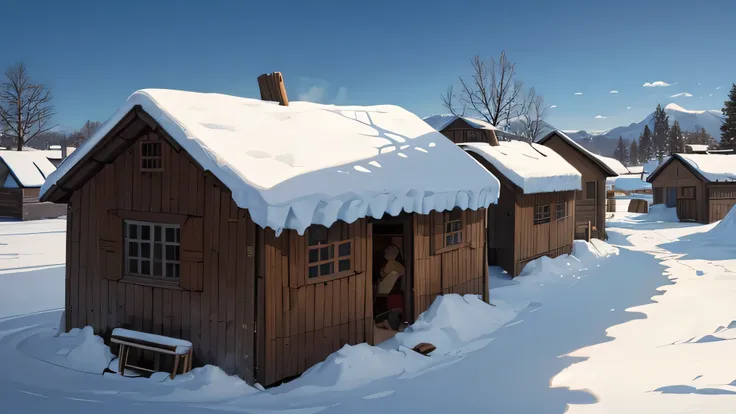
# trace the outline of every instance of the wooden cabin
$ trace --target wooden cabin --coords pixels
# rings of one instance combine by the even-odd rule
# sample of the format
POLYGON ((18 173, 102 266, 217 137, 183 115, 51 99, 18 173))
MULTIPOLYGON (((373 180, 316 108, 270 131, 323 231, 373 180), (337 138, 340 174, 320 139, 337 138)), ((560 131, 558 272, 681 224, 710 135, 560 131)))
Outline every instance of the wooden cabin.
POLYGON ((44 188, 43 199, 71 205, 67 225, 66 329, 89 325, 108 341, 112 328, 121 327, 192 341, 195 365, 213 364, 252 383, 274 384, 298 375, 345 344, 375 343, 396 333, 396 324, 412 323, 440 294, 477 294, 488 300, 487 259, 485 253, 486 208, 497 201, 498 181, 466 154, 408 111, 395 106, 343 107, 288 101, 279 72, 259 77, 262 100, 223 95, 166 90, 138 90, 102 129, 66 159, 44 188), (383 285, 390 275, 396 279, 385 289, 383 285))
POLYGON ((580 189, 580 173, 552 150, 540 145, 518 141, 500 141, 496 146, 485 143, 468 143, 459 145, 500 180, 501 186, 498 204, 488 208, 488 234, 489 264, 500 266, 513 277, 519 275, 528 262, 542 256, 555 257, 562 254, 571 254, 574 237, 575 209, 575 191, 580 189))
POLYGON ((669 207, 675 207, 680 221, 693 221, 708 224, 722 219, 736 203, 736 155, 714 154, 674 154, 661 164, 648 176, 647 180, 653 187, 653 204, 664 204, 669 207))
POLYGON ((485 121, 469 117, 446 114, 440 114, 423 118, 424 121, 456 144, 484 142, 493 145, 497 145, 499 141, 498 135, 501 131, 493 125, 485 121))
POLYGON ((39 192, 46 179, 55 169, 54 165, 49 162, 43 155, 33 151, 23 151, 1 150, 0 155, 0 210, 0 217, 24 220, 31 220, 60 217, 66 214, 67 210, 65 205, 39 201, 39 192))
POLYGON ((581 189, 575 192, 575 238, 584 239, 589 233, 592 238, 606 239, 605 231, 606 197, 606 178, 615 177, 619 174, 602 159, 589 151, 560 131, 553 131, 538 141, 538 144, 543 145, 552 149, 576 169, 581 175, 581 189))

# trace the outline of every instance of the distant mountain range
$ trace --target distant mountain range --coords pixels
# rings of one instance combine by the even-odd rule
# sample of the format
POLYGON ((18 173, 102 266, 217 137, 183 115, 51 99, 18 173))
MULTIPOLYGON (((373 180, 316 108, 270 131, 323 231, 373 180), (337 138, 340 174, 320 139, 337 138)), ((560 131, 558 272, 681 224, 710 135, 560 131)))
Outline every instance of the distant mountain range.
MULTIPOLYGON (((652 130, 654 113, 652 112, 640 122, 614 128, 608 131, 597 133, 593 133, 582 130, 578 131, 564 131, 568 136, 588 149, 601 155, 610 156, 615 148, 619 136, 629 142, 634 139, 638 139, 647 124, 652 130)), ((688 110, 674 103, 669 103, 664 109, 669 118, 670 127, 676 119, 683 131, 693 132, 702 127, 718 141, 720 135, 720 128, 722 120, 721 112, 713 110, 707 111, 700 111, 688 110)))

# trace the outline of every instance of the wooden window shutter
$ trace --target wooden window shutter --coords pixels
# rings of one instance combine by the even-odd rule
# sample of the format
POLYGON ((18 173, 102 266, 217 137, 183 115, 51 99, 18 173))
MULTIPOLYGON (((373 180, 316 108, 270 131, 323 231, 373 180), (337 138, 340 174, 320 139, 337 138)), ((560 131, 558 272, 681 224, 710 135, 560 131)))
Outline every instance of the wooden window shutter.
POLYGON ((180 287, 186 290, 200 292, 203 290, 204 257, 204 251, 203 244, 204 240, 203 229, 203 218, 190 216, 183 225, 181 230, 180 251, 180 287))
POLYGON ((124 241, 123 232, 123 220, 117 215, 111 212, 106 212, 106 219, 101 223, 99 233, 99 268, 102 273, 104 278, 113 281, 119 281, 123 276, 123 245, 124 241))
POLYGON ((437 252, 444 247, 444 213, 434 211, 430 213, 430 224, 431 228, 430 239, 430 253, 433 255, 438 254, 437 252))

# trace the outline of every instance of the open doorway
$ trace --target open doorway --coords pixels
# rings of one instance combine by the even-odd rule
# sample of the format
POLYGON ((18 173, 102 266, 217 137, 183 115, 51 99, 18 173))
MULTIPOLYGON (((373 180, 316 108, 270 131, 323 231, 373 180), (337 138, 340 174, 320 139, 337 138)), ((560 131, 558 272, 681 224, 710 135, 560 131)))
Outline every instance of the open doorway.
POLYGON ((374 343, 377 344, 391 338, 397 333, 403 331, 406 326, 412 322, 412 305, 413 296, 411 264, 412 264, 412 239, 411 216, 406 213, 396 217, 375 221, 373 225, 373 257, 374 329, 374 343))

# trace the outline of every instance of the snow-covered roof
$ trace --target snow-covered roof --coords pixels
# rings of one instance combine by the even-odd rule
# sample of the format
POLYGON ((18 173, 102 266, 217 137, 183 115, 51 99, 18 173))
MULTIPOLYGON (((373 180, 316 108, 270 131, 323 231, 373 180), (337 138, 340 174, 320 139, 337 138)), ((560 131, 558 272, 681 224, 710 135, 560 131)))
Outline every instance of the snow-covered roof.
POLYGON ((686 144, 685 146, 694 152, 707 152, 709 146, 704 144, 686 144))
POLYGON ((424 213, 447 210, 457 207, 476 210, 496 202, 499 190, 498 180, 459 148, 415 115, 399 107, 387 105, 362 107, 325 105, 306 102, 292 102, 286 106, 254 99, 225 95, 157 89, 136 91, 102 128, 66 159, 41 189, 43 195, 102 140, 115 125, 137 105, 153 119, 206 170, 210 171, 231 190, 233 199, 240 208, 248 209, 255 223, 275 230, 294 229, 301 233, 311 224, 330 225, 339 219, 348 222, 367 216, 379 218, 385 214, 398 215, 401 211, 424 213))
POLYGON ((640 165, 641 166, 630 166, 626 167, 630 173, 635 174, 642 174, 644 171, 644 166, 640 165))
POLYGON ((687 163, 695 170, 701 174, 704 178, 711 182, 736 181, 736 156, 732 155, 712 154, 675 154, 678 158, 687 163))
POLYGON ((617 174, 621 175, 626 174, 630 172, 621 162, 613 158, 609 157, 602 156, 597 154, 592 154, 599 159, 604 163, 612 170, 617 174))
POLYGON ((555 151, 545 146, 518 141, 501 141, 498 146, 492 146, 486 143, 472 143, 458 144, 465 150, 477 154, 494 166, 502 174, 526 194, 560 191, 581 190, 581 174, 555 151))
POLYGON ((615 176, 619 174, 596 155, 591 152, 575 141, 560 130, 556 130, 549 133, 541 139, 537 141, 539 144, 543 144, 554 135, 558 136, 566 142, 571 146, 579 151, 586 156, 604 170, 604 171, 611 176, 615 176))
POLYGON ((709 182, 732 182, 736 181, 736 155, 720 154, 684 154, 678 153, 672 155, 649 174, 647 181, 652 182, 661 171, 674 159, 678 159, 686 166, 709 182))
POLYGON ((488 130, 499 130, 493 125, 485 121, 478 119, 469 117, 452 115, 453 114, 441 114, 437 115, 434 115, 423 118, 424 121, 438 131, 442 131, 447 126, 456 120, 461 119, 474 128, 488 130))
POLYGON ((54 165, 41 153, 37 151, 18 151, 4 150, 0 152, 0 159, 7 165, 18 184, 23 187, 41 187, 45 182, 48 176, 52 174, 55 170, 54 165))
POLYGON ((629 174, 625 175, 621 175, 617 177, 613 177, 614 182, 613 186, 615 190, 626 191, 648 190, 652 188, 651 184, 647 182, 642 180, 640 174, 629 174))

